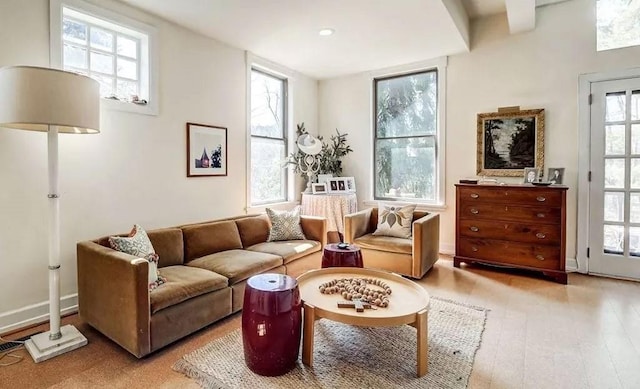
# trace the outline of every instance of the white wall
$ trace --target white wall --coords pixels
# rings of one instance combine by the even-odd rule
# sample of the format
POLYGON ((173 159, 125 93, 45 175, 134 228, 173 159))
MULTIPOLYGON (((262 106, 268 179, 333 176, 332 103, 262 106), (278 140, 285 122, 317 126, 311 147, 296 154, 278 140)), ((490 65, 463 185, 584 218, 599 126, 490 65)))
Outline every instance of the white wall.
MULTIPOLYGON (((149 229, 236 215, 246 213, 246 68, 244 52, 114 1, 93 2, 159 28, 160 113, 157 117, 102 109, 101 133, 96 135, 60 135, 61 239, 61 295, 72 295, 77 291, 75 242, 130 230, 133 223, 138 223, 149 229), (186 178, 186 125, 188 121, 228 127, 228 177, 186 178)), ((47 313, 47 170, 46 134, 0 129, 0 306, 0 333, 37 313, 47 313)), ((45 0, 0 0, 0 65, 26 65, 49 66, 49 2, 45 0)), ((294 122, 305 121, 310 128, 317 128, 317 81, 298 74, 294 86, 294 122)), ((63 301, 63 306, 73 304, 73 297, 63 301)))
MULTIPOLYGON (((546 112, 545 151, 545 167, 566 167, 565 184, 569 186, 567 224, 567 258, 576 258, 576 226, 578 151, 577 104, 578 74, 639 67, 640 48, 636 47, 597 53, 595 49, 595 2, 590 0, 573 0, 537 9, 535 31, 510 36, 505 14, 476 20, 471 27, 472 44, 470 52, 449 57, 447 70, 446 123, 446 210, 441 213, 441 250, 452 252, 455 244, 455 184, 460 178, 476 176, 476 114, 483 112, 495 112, 497 107, 518 105, 524 108, 544 108, 546 112)), ((324 134, 336 127, 349 133, 349 141, 355 151, 347 159, 345 173, 356 176, 359 200, 370 200, 372 196, 371 173, 372 169, 371 76, 363 73, 353 76, 321 81, 319 89, 320 111, 320 126, 324 134)), ((504 181, 514 181, 514 179, 499 178, 504 181)))

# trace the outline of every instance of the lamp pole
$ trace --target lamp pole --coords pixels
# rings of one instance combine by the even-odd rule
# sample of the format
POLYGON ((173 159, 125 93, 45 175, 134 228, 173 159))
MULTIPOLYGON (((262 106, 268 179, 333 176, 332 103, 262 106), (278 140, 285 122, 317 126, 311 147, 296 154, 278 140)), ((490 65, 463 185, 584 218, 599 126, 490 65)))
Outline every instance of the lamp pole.
POLYGON ((59 276, 60 268, 60 228, 59 205, 58 182, 58 165, 59 161, 58 154, 58 128, 54 125, 49 125, 48 136, 48 178, 49 192, 47 196, 49 200, 49 235, 48 239, 49 271, 49 302, 50 328, 49 339, 53 341, 61 338, 60 325, 60 280, 59 276))

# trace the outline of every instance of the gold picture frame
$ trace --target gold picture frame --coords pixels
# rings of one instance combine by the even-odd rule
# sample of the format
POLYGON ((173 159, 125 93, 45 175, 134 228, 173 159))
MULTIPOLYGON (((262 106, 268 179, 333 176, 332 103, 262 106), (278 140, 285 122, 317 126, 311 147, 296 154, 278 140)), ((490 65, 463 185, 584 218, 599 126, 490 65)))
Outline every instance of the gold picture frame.
POLYGON ((524 168, 538 168, 541 172, 544 168, 544 130, 545 126, 544 109, 521 110, 517 107, 511 107, 507 109, 500 109, 496 112, 488 113, 478 113, 477 118, 477 175, 488 176, 523 177, 524 168))

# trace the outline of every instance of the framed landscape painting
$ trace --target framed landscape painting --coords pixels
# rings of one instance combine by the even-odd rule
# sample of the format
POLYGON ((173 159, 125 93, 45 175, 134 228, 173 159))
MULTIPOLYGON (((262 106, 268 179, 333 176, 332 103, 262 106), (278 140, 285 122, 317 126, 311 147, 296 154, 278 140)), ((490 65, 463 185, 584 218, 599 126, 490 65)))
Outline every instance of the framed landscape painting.
POLYGON ((483 176, 503 176, 522 177, 524 173, 524 168, 534 168, 543 169, 544 165, 544 109, 520 110, 512 110, 489 113, 481 113, 477 115, 477 174, 483 176))
POLYGON ((227 176, 227 128, 215 126, 193 123, 187 123, 187 177, 214 176, 227 176))

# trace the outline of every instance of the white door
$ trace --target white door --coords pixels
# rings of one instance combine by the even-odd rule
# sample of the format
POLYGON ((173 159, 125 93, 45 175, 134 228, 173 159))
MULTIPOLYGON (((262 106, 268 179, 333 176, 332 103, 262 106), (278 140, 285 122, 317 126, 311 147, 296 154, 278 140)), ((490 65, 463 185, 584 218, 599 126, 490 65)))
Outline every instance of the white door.
POLYGON ((589 192, 590 216, 589 241, 589 272, 594 273, 627 278, 640 279, 640 78, 596 82, 591 84, 592 103, 591 108, 591 180, 589 192))

